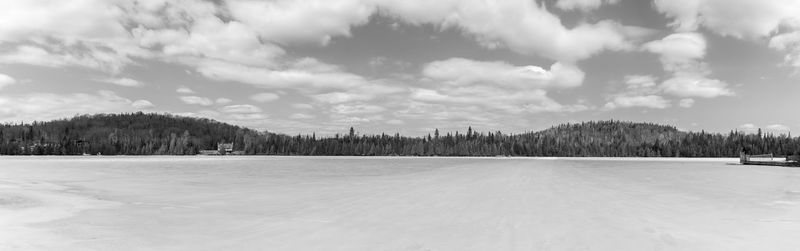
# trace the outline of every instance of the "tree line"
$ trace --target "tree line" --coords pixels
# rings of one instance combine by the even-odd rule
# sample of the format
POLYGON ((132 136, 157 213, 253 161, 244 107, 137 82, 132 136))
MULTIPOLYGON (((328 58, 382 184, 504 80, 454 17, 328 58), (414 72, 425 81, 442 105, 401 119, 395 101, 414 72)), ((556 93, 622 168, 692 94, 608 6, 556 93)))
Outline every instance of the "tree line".
POLYGON ((261 132, 208 119, 139 112, 140 113, 85 115, 54 121, 0 125, 0 155, 71 155, 92 154, 115 155, 191 155, 205 149, 215 149, 218 143, 234 143, 234 150, 251 155, 339 155, 362 156, 567 156, 620 157, 737 157, 740 151, 754 154, 771 153, 781 155, 797 154, 800 149, 800 139, 785 135, 766 134, 761 132, 751 134, 735 131, 726 134, 701 132, 682 132, 671 126, 621 121, 596 121, 558 125, 542 131, 508 134, 500 132, 476 132, 470 127, 464 132, 435 132, 421 137, 410 137, 397 134, 357 135, 352 127, 348 133, 319 138, 314 134, 293 136, 269 132, 261 132))

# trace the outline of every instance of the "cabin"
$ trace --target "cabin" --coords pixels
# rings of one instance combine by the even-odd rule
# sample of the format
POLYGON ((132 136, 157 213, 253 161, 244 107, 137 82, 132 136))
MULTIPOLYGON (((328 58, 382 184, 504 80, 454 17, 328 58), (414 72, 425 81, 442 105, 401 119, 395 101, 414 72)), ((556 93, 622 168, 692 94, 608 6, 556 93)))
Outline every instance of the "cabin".
POLYGON ((200 150, 199 153, 201 155, 232 155, 237 153, 238 152, 233 150, 233 143, 219 143, 216 150, 200 150))
POLYGON ((219 153, 222 155, 229 155, 233 153, 233 143, 219 143, 217 148, 219 153))

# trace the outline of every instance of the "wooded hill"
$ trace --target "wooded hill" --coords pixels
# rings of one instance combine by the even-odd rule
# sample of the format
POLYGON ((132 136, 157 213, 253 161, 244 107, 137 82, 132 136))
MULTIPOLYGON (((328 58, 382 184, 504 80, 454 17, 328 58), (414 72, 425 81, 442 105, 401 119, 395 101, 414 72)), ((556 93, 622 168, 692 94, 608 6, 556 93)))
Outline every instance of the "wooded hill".
POLYGON ((726 134, 699 132, 681 132, 674 127, 649 123, 638 123, 619 121, 601 121, 559 125, 542 131, 517 134, 505 134, 501 132, 475 132, 469 127, 465 133, 455 132, 441 133, 437 130, 424 137, 408 137, 397 134, 356 135, 352 127, 348 134, 317 138, 314 134, 292 136, 267 132, 261 132, 208 119, 184 117, 162 114, 147 114, 141 113, 85 115, 67 119, 27 124, 10 124, 0 125, 0 155, 79 155, 84 153, 110 155, 188 155, 195 154, 204 149, 216 149, 217 143, 234 142, 234 150, 250 154, 287 155, 327 155, 386 156, 390 155, 413 156, 592 156, 627 157, 737 157, 741 150, 751 153, 795 154, 800 150, 800 139, 787 135, 747 134, 732 131, 726 134))

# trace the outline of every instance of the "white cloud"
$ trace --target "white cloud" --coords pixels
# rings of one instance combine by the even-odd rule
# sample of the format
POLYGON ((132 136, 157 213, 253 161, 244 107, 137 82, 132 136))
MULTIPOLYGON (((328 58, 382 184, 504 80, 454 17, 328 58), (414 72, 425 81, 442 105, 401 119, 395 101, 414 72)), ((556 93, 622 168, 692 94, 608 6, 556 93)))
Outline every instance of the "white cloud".
POLYGON ((757 126, 751 123, 747 123, 747 124, 740 125, 737 129, 737 131, 740 131, 746 133, 754 133, 758 130, 757 126))
POLYGON ((368 104, 360 103, 356 103, 354 104, 342 104, 336 105, 332 107, 332 112, 338 114, 343 114, 347 115, 352 114, 366 114, 377 113, 382 112, 386 110, 386 108, 380 106, 368 104))
POLYGON ((390 119, 392 120, 388 120, 387 119, 386 124, 395 125, 400 125, 405 124, 405 122, 401 120, 395 119, 390 119))
POLYGON ((218 98, 214 101, 218 104, 227 104, 232 102, 233 100, 226 98, 218 98))
POLYGON ((672 26, 679 31, 695 31, 701 26, 720 35, 745 39, 758 40, 771 37, 769 46, 774 49, 787 52, 786 63, 791 66, 800 67, 800 44, 796 43, 785 44, 786 40, 797 41, 796 36, 791 34, 800 31, 800 1, 792 0, 772 0, 768 1, 752 0, 729 1, 725 0, 655 0, 655 8, 673 19, 672 26))
POLYGON ((3 87, 17 83, 17 81, 13 78, 10 76, 0 73, 0 89, 4 88, 3 87))
POLYGON ((643 96, 619 96, 615 97, 603 107, 606 109, 626 108, 633 107, 641 107, 657 109, 662 109, 667 108, 671 106, 670 102, 662 97, 657 95, 647 95, 643 96))
POLYGON ((265 92, 263 93, 259 93, 251 96, 250 99, 255 101, 264 103, 265 102, 269 102, 277 100, 281 97, 280 96, 274 93, 265 92))
POLYGON ((706 39, 699 33, 688 32, 686 33, 677 33, 671 34, 661 39, 644 44, 643 48, 653 53, 659 54, 660 58, 665 70, 672 72, 689 70, 694 71, 699 70, 700 64, 697 60, 701 59, 705 56, 706 50, 706 39))
POLYGON ((693 106, 695 102, 695 100, 690 98, 684 98, 686 99, 681 99, 679 102, 679 106, 685 108, 689 108, 693 106))
POLYGON ((104 0, 82 0, 70 1, 48 0, 27 0, 25 1, 5 1, 0 9, 0 40, 13 41, 25 40, 35 36, 45 36, 62 37, 70 39, 81 39, 94 40, 111 39, 125 36, 126 32, 123 26, 117 20, 123 14, 120 9, 104 0))
POLYGON ((193 94, 196 92, 191 89, 187 87, 183 86, 182 86, 176 89, 177 94, 178 93, 185 94, 193 94))
POLYGON ((795 31, 773 36, 770 40, 769 47, 776 50, 785 52, 787 53, 784 59, 787 65, 800 69, 800 31, 795 31))
POLYGON ((543 88, 550 87, 570 87, 579 86, 582 82, 585 74, 574 66, 557 63, 553 64, 550 71, 537 66, 514 66, 504 62, 494 61, 496 62, 478 61, 461 58, 452 58, 441 61, 436 61, 426 64, 423 71, 423 75, 429 78, 450 83, 457 85, 479 84, 498 85, 505 87, 521 89, 543 88))
POLYGON ((696 76, 676 76, 663 82, 662 87, 665 92, 680 97, 689 97, 710 98, 714 98, 722 96, 731 96, 735 94, 727 88, 727 83, 723 82, 719 80, 696 76))
POLYGON ((135 100, 131 105, 136 108, 139 109, 145 109, 154 108, 155 106, 154 104, 147 100, 135 100))
POLYGON ((289 116, 290 119, 298 119, 302 120, 307 119, 312 119, 316 117, 316 116, 311 115, 303 113, 294 113, 289 116))
POLYGON ((297 1, 289 0, 267 1, 243 0, 234 0, 228 2, 227 6, 233 16, 254 28, 261 37, 284 44, 295 42, 311 42, 325 45, 331 40, 332 36, 350 36, 350 26, 366 24, 371 16, 375 11, 375 7, 367 1, 355 0, 342 0, 338 1, 324 0, 315 0, 297 1))
POLYGON ((234 114, 260 113, 262 110, 258 107, 252 105, 246 104, 244 105, 231 105, 220 108, 220 112, 234 114))
POLYGON ((609 4, 615 4, 619 2, 619 0, 562 0, 558 0, 555 6, 563 10, 574 10, 589 11, 597 9, 604 3, 609 4))
POLYGON ((659 40, 653 41, 643 45, 643 48, 654 53, 659 54, 664 70, 670 73, 672 77, 662 83, 660 87, 664 92, 670 94, 680 97, 689 97, 712 98, 723 96, 731 96, 735 93, 729 89, 727 82, 707 77, 712 73, 702 60, 705 55, 707 47, 706 40, 702 34, 691 32, 671 34, 659 40))
POLYGON ((77 66, 115 73, 120 72, 123 66, 131 62, 128 58, 122 57, 114 53, 94 47, 88 44, 81 44, 81 49, 71 48, 53 48, 49 51, 39 46, 27 45, 19 45, 11 52, 0 54, 0 63, 9 64, 24 64, 49 67, 54 67, 77 66))
POLYGON ((335 66, 325 64, 317 62, 316 65, 305 69, 300 68, 296 68, 284 70, 274 70, 258 67, 253 67, 221 61, 207 60, 199 63, 197 71, 203 75, 209 78, 221 81, 232 81, 249 84, 260 87, 269 88, 289 88, 303 90, 308 88, 319 89, 346 89, 366 82, 364 78, 360 76, 344 72, 338 71, 335 66))
POLYGON ((186 104, 194 105, 209 106, 213 104, 214 102, 208 98, 204 97, 194 96, 182 96, 178 98, 186 104))
POLYGON ((97 81, 114 84, 116 85, 128 87, 140 87, 144 85, 144 84, 136 80, 128 78, 104 78, 102 79, 97 79, 97 81))
POLYGON ((630 41, 647 32, 642 29, 623 26, 613 21, 605 20, 593 24, 581 23, 572 28, 565 28, 559 18, 534 1, 522 0, 489 1, 475 0, 444 0, 433 3, 429 1, 408 1, 376 0, 381 11, 412 24, 432 24, 447 27, 456 27, 468 34, 474 35, 479 42, 491 47, 499 44, 519 53, 542 56, 562 62, 572 62, 587 58, 604 50, 620 50, 630 48, 630 41))
POLYGON ((83 93, 65 94, 43 93, 33 93, 22 95, 0 95, 0 121, 5 122, 21 122, 44 121, 69 117, 74 115, 83 114, 110 113, 132 112, 141 109, 136 107, 136 103, 126 98, 120 97, 116 93, 109 91, 99 91, 95 94, 83 93))
POLYGON ((782 134, 786 134, 790 132, 790 128, 787 126, 780 124, 773 124, 765 127, 766 131, 773 133, 782 134))
POLYGON ((751 0, 728 1, 724 0, 654 0, 656 9, 674 19, 672 24, 677 30, 688 31, 694 30, 701 26, 705 27, 719 34, 728 36, 757 38, 770 35, 783 24, 795 22, 800 12, 800 2, 793 0, 773 0, 769 1, 751 0))
POLYGON ((313 106, 309 104, 299 103, 294 103, 296 104, 292 104, 292 107, 296 109, 313 109, 313 106))

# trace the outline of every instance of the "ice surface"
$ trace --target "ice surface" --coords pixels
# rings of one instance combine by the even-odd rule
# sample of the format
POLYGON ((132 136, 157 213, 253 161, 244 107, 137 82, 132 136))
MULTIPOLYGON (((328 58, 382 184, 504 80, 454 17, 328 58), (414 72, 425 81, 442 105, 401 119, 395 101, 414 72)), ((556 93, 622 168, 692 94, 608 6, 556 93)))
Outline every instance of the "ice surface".
POLYGON ((0 157, 0 250, 798 250, 800 242, 800 169, 777 167, 729 165, 737 159, 594 159, 458 158, 259 157, 4 157, 0 157))

